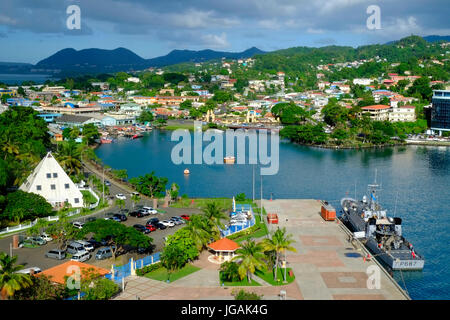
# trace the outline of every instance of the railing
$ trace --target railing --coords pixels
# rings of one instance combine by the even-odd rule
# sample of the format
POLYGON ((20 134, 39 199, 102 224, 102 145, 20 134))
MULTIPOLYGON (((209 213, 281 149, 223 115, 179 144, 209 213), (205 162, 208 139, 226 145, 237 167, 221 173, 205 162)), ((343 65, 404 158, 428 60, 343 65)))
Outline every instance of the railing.
POLYGON ((134 270, 140 269, 144 267, 155 263, 160 262, 160 251, 151 255, 137 260, 132 262, 131 259, 127 264, 118 267, 112 266, 113 272, 105 275, 105 277, 116 282, 121 282, 123 278, 125 278, 131 275, 131 268, 133 263, 134 270))
MULTIPOLYGON (((39 219, 44 219, 48 221, 58 221, 60 217, 56 216, 49 216, 42 218, 38 218, 28 224, 21 224, 17 226, 7 227, 1 230, 0 231, 0 235, 12 232, 19 231, 31 228, 32 227, 37 223, 39 219)), ((68 213, 67 216, 72 216, 80 213, 82 209, 78 208, 68 213)))
POLYGON ((247 221, 243 224, 236 224, 228 226, 228 228, 224 230, 221 230, 221 234, 223 237, 242 231, 247 229, 255 225, 255 220, 254 215, 251 204, 236 204, 236 212, 234 212, 234 216, 235 215, 242 212, 250 212, 252 217, 252 219, 247 221))

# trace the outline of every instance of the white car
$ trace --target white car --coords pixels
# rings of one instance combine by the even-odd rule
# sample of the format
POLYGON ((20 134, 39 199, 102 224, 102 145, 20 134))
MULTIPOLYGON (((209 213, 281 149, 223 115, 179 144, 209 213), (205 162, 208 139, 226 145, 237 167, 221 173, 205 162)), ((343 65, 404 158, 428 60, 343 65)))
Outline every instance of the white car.
POLYGON ((16 273, 27 274, 31 274, 33 272, 35 274, 40 273, 42 270, 38 267, 31 267, 29 268, 23 269, 16 272, 16 273))
POLYGON ((84 223, 76 221, 77 222, 74 222, 72 223, 75 228, 82 229, 84 225, 84 223))
POLYGON ((167 220, 163 220, 161 221, 160 222, 160 223, 167 227, 174 227, 175 225, 175 223, 171 221, 167 220))
POLYGON ((117 193, 116 198, 122 200, 126 200, 126 196, 122 194, 118 194, 117 193))
POLYGON ((86 251, 90 252, 94 251, 94 246, 90 243, 86 241, 82 240, 76 240, 76 242, 81 244, 86 250, 86 251))
POLYGON ((51 236, 45 233, 42 233, 41 236, 41 238, 48 242, 52 241, 53 239, 51 236))
POLYGON ((157 210, 156 210, 151 207, 145 207, 145 206, 141 209, 143 210, 149 214, 156 214, 158 213, 157 210))

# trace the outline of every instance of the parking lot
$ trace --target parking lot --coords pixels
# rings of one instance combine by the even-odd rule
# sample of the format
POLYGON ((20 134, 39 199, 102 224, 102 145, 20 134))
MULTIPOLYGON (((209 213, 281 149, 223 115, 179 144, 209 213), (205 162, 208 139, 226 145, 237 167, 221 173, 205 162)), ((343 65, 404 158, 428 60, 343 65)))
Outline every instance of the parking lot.
MULTIPOLYGON (((23 265, 27 268, 32 267, 38 267, 42 270, 55 266, 67 261, 67 258, 63 260, 50 259, 45 257, 45 253, 52 249, 56 248, 56 244, 49 242, 47 244, 34 248, 25 248, 13 249, 13 255, 17 255, 18 259, 17 263, 23 265)), ((189 215, 201 212, 197 209, 165 208, 161 208, 166 213, 160 213, 139 218, 135 217, 128 217, 128 221, 120 222, 128 226, 132 226, 135 224, 140 224, 145 225, 149 219, 155 217, 161 220, 169 219, 173 216, 179 216, 183 214, 189 215)), ((186 224, 181 224, 161 230, 158 229, 146 235, 153 239, 153 245, 155 245, 154 252, 162 250, 164 243, 164 238, 173 233, 186 224)), ((112 259, 100 260, 96 260, 94 256, 98 249, 91 253, 92 257, 85 262, 106 268, 110 268, 113 263, 112 259)), ((8 236, 0 240, 0 251, 10 254, 10 246, 13 236, 8 236)), ((127 253, 118 259, 114 264, 120 264, 126 262, 129 258, 133 257, 134 259, 141 258, 148 254, 141 255, 135 253, 127 253)), ((119 208, 116 207, 103 213, 90 215, 100 220, 109 214, 118 212, 119 208)), ((73 220, 84 222, 86 217, 73 220)), ((148 205, 144 203, 143 205, 148 205)))

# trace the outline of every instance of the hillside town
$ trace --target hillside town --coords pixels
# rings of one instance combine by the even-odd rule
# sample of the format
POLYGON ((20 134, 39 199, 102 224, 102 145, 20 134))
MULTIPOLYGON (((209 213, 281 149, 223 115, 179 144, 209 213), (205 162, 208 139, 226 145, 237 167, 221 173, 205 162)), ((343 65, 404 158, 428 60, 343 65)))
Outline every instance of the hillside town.
MULTIPOLYGON (((344 148, 353 149, 412 144, 450 146, 450 115, 447 111, 450 92, 448 42, 428 45, 412 37, 401 40, 394 50, 408 49, 419 45, 436 53, 408 59, 388 59, 377 56, 346 61, 333 57, 307 56, 312 60, 289 69, 291 56, 264 54, 249 58, 212 60, 107 74, 73 76, 38 84, 27 80, 20 85, 1 84, 0 124, 2 147, 0 151, 1 180, 0 211, 0 245, 3 252, 27 252, 19 258, 29 266, 20 273, 37 277, 16 276, 24 287, 54 285, 55 295, 62 299, 116 299, 165 298, 164 294, 180 299, 180 290, 170 284, 178 280, 189 294, 194 294, 202 280, 214 289, 196 297, 206 299, 211 292, 221 297, 222 287, 263 286, 253 298, 283 299, 287 295, 299 300, 305 293, 314 299, 315 288, 304 285, 302 293, 292 283, 302 276, 295 269, 299 260, 287 265, 286 251, 297 252, 295 241, 311 242, 310 236, 288 222, 297 220, 297 208, 302 208, 302 217, 318 225, 337 220, 335 209, 327 203, 314 200, 281 200, 263 205, 261 176, 261 199, 256 202, 254 182, 252 199, 241 192, 231 198, 191 199, 181 192, 178 183, 156 175, 154 171, 129 177, 126 169, 112 168, 103 163, 94 150, 103 144, 116 144, 119 138, 135 140, 154 130, 193 129, 193 120, 202 121, 205 129, 228 130, 267 129, 279 133, 281 137, 302 145, 337 149, 344 148), (83 269, 81 288, 66 290, 65 269, 75 267, 83 269), (248 251, 255 252, 256 266, 244 264, 248 251), (276 213, 278 203, 284 209, 276 213), (125 290, 125 280, 132 289, 125 290), (49 251, 48 243, 56 245, 49 251), (281 250, 276 241, 283 242, 281 250)), ((371 256, 360 248, 343 248, 352 235, 343 234, 336 222, 329 230, 340 251, 354 254, 371 263, 371 256)), ((408 297, 385 275, 385 285, 379 294, 389 299, 403 299, 408 297)), ((34 299, 38 293, 11 289, 2 293, 5 298, 34 299)), ((334 267, 333 263, 319 255, 305 257, 318 265, 317 269, 334 267)), ((363 273, 366 266, 341 263, 342 271, 363 273)), ((339 290, 326 290, 327 295, 358 294, 357 290, 339 290)), ((249 299, 243 291, 226 293, 226 297, 242 295, 249 299)), ((1 260, 6 266, 11 256, 2 253, 1 260)), ((190 173, 187 167, 182 173, 187 180, 190 173)))

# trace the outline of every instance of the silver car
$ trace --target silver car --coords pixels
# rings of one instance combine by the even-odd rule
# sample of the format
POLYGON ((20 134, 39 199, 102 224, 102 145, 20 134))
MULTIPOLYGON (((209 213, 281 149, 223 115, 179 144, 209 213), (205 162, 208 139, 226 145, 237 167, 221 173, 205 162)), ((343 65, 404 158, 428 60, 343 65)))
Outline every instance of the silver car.
POLYGON ((44 255, 48 258, 51 258, 59 260, 63 260, 66 256, 66 254, 65 250, 53 249, 49 251, 44 255))

